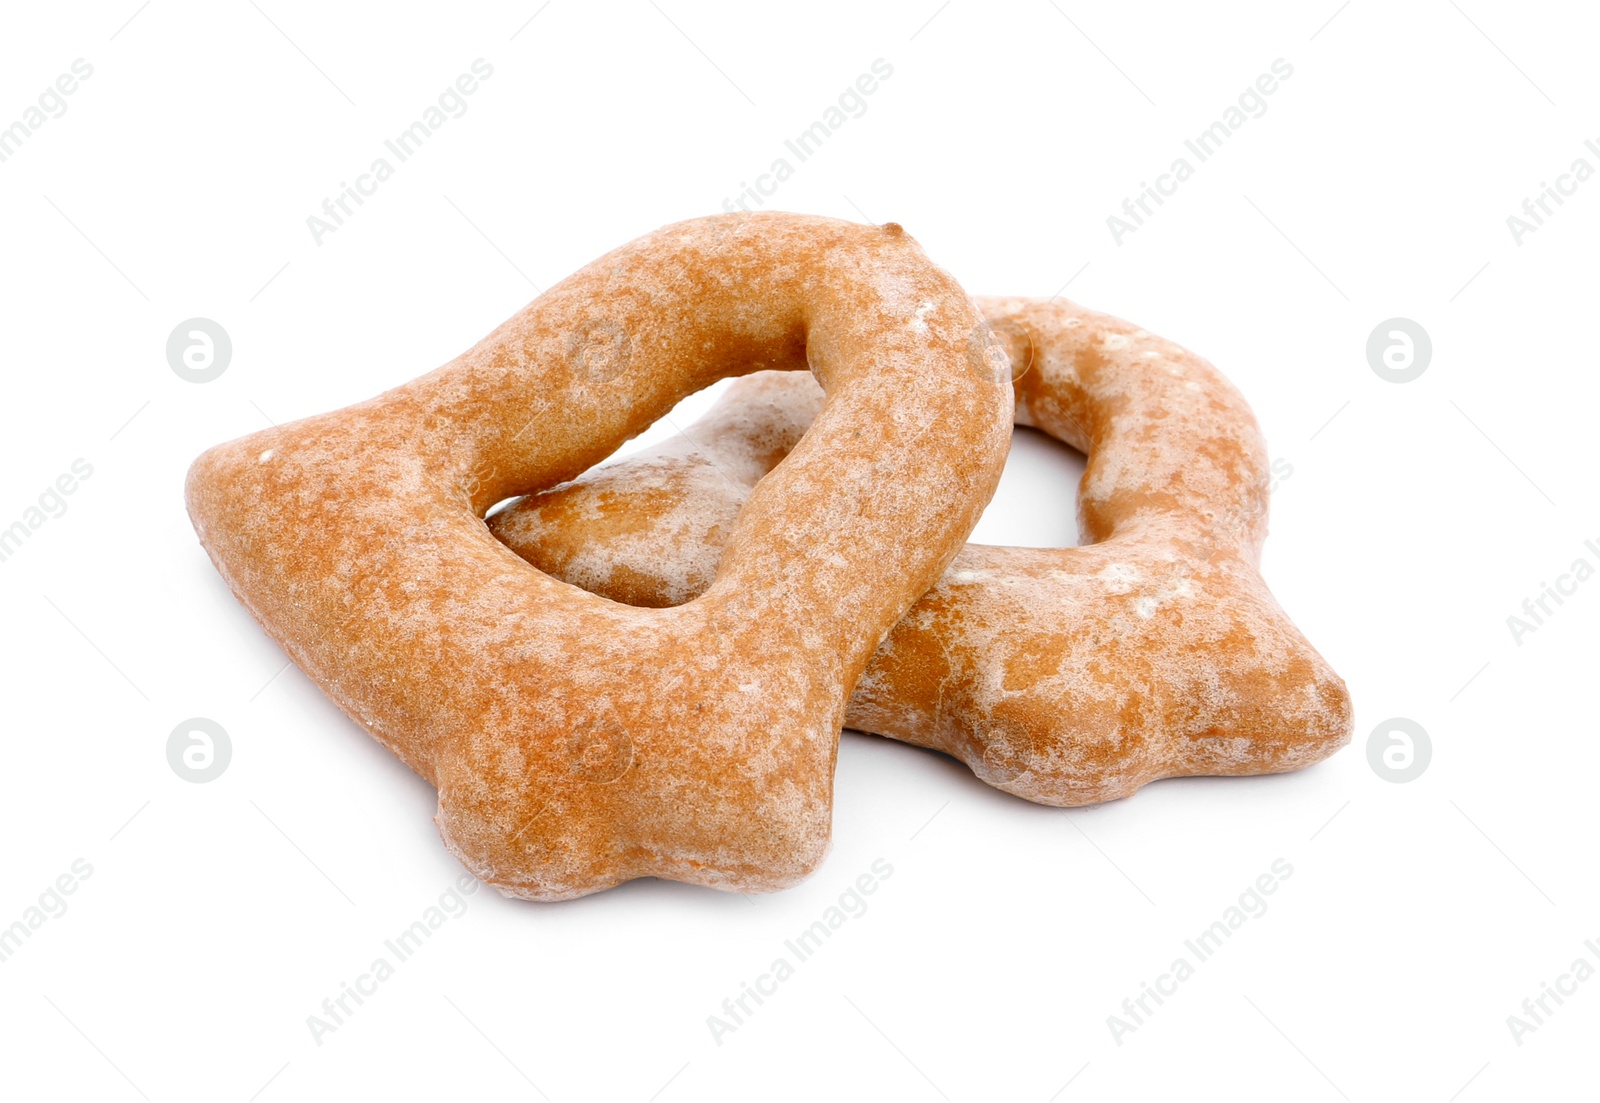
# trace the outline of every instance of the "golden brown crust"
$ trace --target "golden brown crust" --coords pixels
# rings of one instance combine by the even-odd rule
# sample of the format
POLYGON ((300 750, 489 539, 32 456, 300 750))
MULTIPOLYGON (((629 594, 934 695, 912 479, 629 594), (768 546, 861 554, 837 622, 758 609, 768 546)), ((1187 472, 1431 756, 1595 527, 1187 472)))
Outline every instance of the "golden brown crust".
MULTIPOLYGON (((1266 526, 1268 473, 1264 444, 1244 398, 1210 365, 1186 350, 1122 321, 1063 302, 984 298, 979 302, 1016 366, 1017 424, 1034 426, 1088 454, 1077 501, 1083 548, 1037 549, 968 546, 880 647, 849 704, 846 725, 954 754, 992 785, 1042 803, 1073 806, 1124 796, 1157 777, 1205 774, 1252 774, 1296 769, 1322 759, 1348 742, 1353 718, 1346 687, 1280 610, 1256 569, 1266 526)), ((804 378, 764 372, 739 381, 688 437, 520 501, 490 519, 493 533, 528 561, 598 592, 658 606, 687 599, 713 578, 722 541, 748 491, 810 424, 821 393, 804 378)))
POLYGON ((337 704, 439 790, 438 823, 446 845, 476 874, 513 895, 559 900, 648 874, 746 892, 777 889, 803 878, 825 854, 830 828, 833 767, 844 702, 881 638, 947 566, 992 493, 1004 460, 1013 410, 1005 360, 970 298, 896 226, 872 228, 800 215, 762 214, 680 222, 614 251, 561 282, 452 363, 365 403, 255 434, 207 451, 189 471, 187 505, 202 543, 238 598, 337 704), (721 377, 762 368, 804 369, 809 365, 828 396, 814 425, 723 534, 720 572, 696 601, 657 611, 613 603, 530 568, 489 536, 481 517, 494 502, 575 476, 666 412, 681 397, 721 377))

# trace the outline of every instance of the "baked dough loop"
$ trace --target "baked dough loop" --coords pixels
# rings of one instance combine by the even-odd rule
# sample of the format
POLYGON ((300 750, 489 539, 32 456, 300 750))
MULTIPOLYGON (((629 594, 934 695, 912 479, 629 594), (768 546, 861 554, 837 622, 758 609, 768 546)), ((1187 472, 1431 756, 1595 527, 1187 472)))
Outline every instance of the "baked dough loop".
POLYGON ((188 472, 187 505, 201 542, 237 598, 343 710, 439 790, 437 822, 446 845, 472 872, 510 895, 549 900, 574 897, 647 875, 742 891, 779 890, 806 876, 824 856, 830 835, 833 774, 844 705, 875 647, 949 564, 995 489, 1008 447, 1013 401, 1006 358, 969 296, 897 226, 867 227, 817 217, 763 213, 679 222, 622 247, 563 280, 450 364, 362 404, 250 435, 204 453, 188 472), (783 465, 753 489, 722 535, 720 566, 696 600, 670 609, 641 609, 607 600, 536 571, 492 538, 481 519, 495 502, 574 478, 667 412, 682 397, 722 377, 763 368, 805 369, 809 365, 828 398, 783 465))
MULTIPOLYGON (((1014 363, 1017 425, 1033 426, 1087 454, 1077 505, 1082 547, 1039 549, 970 545, 881 645, 848 705, 846 726, 953 754, 991 785, 1040 803, 1071 806, 1124 797, 1155 778, 1190 775, 1244 775, 1294 770, 1326 757, 1349 741, 1353 714, 1345 685, 1283 613, 1259 574, 1259 553, 1266 531, 1269 470, 1263 440, 1244 398, 1209 364, 1187 350, 1122 321, 1068 303, 997 297, 978 301, 1014 363)), ((646 606, 689 600, 710 584, 747 494, 797 441, 820 407, 821 393, 805 377, 765 373, 736 381, 710 413, 664 447, 593 470, 572 483, 520 500, 490 518, 491 532, 538 568, 610 597, 646 606)))

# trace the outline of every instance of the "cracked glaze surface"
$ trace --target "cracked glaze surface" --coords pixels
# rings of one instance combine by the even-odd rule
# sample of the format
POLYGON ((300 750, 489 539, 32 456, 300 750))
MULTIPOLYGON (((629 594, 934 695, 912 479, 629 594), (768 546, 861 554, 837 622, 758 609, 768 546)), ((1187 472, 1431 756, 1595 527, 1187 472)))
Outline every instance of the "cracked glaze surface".
MULTIPOLYGON (((1126 796, 1156 778, 1189 775, 1241 775, 1294 770, 1323 759, 1348 742, 1353 719, 1346 686, 1283 613, 1258 573, 1259 551, 1266 532, 1268 470, 1264 443, 1246 402, 1210 363, 1129 323, 1065 302, 992 297, 978 301, 1015 366, 1016 424, 1036 427, 1088 456, 1077 499, 1082 548, 1038 549, 969 545, 880 646, 848 705, 846 726, 950 753, 990 784, 1042 804, 1081 805, 1126 796)), ((685 602, 709 585, 750 489, 783 458, 821 408, 822 392, 805 376, 766 372, 737 381, 713 410, 666 446, 591 471, 571 483, 518 501, 489 520, 493 534, 534 565, 599 593, 645 606, 685 602)))
POLYGON ((844 704, 877 644, 950 563, 993 492, 1005 459, 1014 404, 1005 357, 969 296, 896 225, 869 227, 807 216, 764 213, 680 222, 624 246, 562 281, 449 365, 368 401, 216 446, 194 462, 185 487, 191 520, 217 569, 246 608, 342 709, 439 790, 438 825, 446 845, 473 872, 511 895, 560 900, 648 874, 739 891, 777 890, 807 876, 827 852, 833 773, 844 704), (494 502, 569 480, 639 433, 686 395, 730 374, 809 367, 827 395, 812 427, 719 534, 720 565, 697 599, 670 609, 635 608, 588 593, 532 568, 492 538, 480 518, 494 502))

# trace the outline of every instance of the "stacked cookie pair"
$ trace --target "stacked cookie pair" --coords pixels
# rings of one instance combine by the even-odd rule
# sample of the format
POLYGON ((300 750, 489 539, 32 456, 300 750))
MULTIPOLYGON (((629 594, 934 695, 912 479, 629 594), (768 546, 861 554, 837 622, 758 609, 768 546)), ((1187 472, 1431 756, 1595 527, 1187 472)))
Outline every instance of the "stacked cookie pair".
POLYGON ((1043 804, 1076 805, 1124 796, 1156 777, 1288 771, 1321 759, 1348 741, 1352 715, 1344 685, 1281 612, 1256 569, 1266 521, 1267 461, 1259 431, 1242 397, 1205 361, 1138 328, 1063 302, 972 298, 895 224, 874 228, 793 214, 719 216, 673 225, 612 252, 557 285, 451 364, 364 403, 213 447, 193 464, 186 487, 190 514, 205 549, 240 601, 341 708, 439 790, 438 824, 446 845, 474 873, 509 894, 553 901, 650 875, 747 892, 785 888, 814 870, 828 849, 836 743, 844 725, 954 754, 986 782, 1043 804), (1034 426, 1088 455, 1077 504, 1085 547, 1055 550, 962 546, 998 482, 1013 424, 1034 426), (667 447, 589 470, 691 393, 728 376, 741 376, 704 420, 667 447))

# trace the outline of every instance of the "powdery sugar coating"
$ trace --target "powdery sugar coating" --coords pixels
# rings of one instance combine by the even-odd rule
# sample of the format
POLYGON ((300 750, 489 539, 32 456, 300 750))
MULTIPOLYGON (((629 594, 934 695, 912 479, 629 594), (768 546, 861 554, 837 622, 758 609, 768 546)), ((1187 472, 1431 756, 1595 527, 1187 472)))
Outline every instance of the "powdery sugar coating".
MULTIPOLYGON (((848 705, 846 726, 953 754, 991 785, 1044 804, 1079 805, 1127 796, 1151 780, 1171 776, 1252 774, 1293 770, 1321 760, 1348 742, 1353 720, 1347 688, 1280 610, 1256 568, 1267 516, 1267 461, 1257 424, 1242 397, 1213 367, 1183 348, 1116 319, 1064 302, 982 298, 979 303, 1016 367, 1016 423, 1037 427, 1088 454, 1077 503, 1083 548, 1031 549, 969 545, 880 646, 848 705)), ((711 585, 722 544, 751 488, 803 434, 820 407, 821 391, 804 377, 765 372, 739 381, 687 437, 514 504, 490 520, 493 533, 532 564, 619 599, 653 606, 679 601, 711 585)))
POLYGON ((510 896, 571 898, 647 874, 749 893, 793 885, 822 860, 830 833, 833 770, 844 703, 881 639, 947 566, 995 489, 1014 411, 1005 358, 969 297, 898 226, 866 227, 814 217, 765 213, 708 218, 669 226, 611 253, 564 280, 449 365, 360 405, 264 431, 208 451, 190 468, 186 498, 198 536, 235 595, 339 706, 439 790, 438 824, 446 845, 471 870, 510 896), (481 519, 492 503, 572 478, 636 435, 685 395, 729 374, 810 367, 827 394, 810 431, 717 534, 721 565, 696 599, 670 609, 640 609, 601 598, 532 568, 491 538, 481 519))

